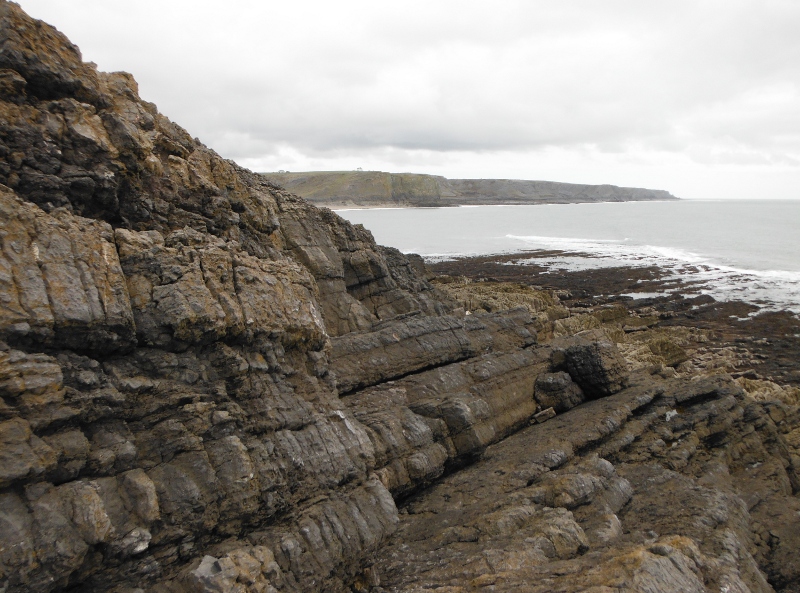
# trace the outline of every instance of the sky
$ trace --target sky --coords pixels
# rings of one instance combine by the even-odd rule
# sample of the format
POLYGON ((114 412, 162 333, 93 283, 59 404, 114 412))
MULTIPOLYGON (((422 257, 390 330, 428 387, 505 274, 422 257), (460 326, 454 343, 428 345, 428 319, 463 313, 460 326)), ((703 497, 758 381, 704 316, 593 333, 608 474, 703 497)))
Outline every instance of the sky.
POLYGON ((800 0, 621 0, 377 1, 138 0, 134 2, 99 0, 18 0, 24 10, 63 31, 101 71, 130 71, 139 83, 140 96, 221 155, 255 171, 364 170, 428 173, 454 178, 536 179, 665 189, 686 199, 800 199, 800 0))

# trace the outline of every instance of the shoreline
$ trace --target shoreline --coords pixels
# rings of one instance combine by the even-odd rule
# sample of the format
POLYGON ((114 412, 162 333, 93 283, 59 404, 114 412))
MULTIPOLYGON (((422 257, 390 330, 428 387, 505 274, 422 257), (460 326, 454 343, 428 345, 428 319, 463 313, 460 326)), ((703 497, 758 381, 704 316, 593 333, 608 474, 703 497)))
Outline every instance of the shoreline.
POLYGON ((670 331, 676 328, 687 328, 704 332, 710 342, 696 347, 708 352, 715 351, 739 360, 723 368, 733 375, 772 382, 783 386, 800 388, 800 316, 788 311, 761 311, 757 306, 739 300, 717 301, 689 283, 677 285, 667 272, 656 266, 640 267, 623 266, 611 268, 595 268, 577 271, 551 272, 545 267, 529 261, 563 255, 592 257, 586 253, 539 250, 488 256, 462 257, 426 264, 439 282, 461 277, 488 287, 494 284, 513 283, 554 293, 573 317, 622 306, 632 316, 649 319, 648 329, 670 331), (514 264, 514 260, 526 259, 526 264, 514 264), (671 292, 664 295, 667 284, 671 292), (642 294, 642 298, 632 298, 636 294, 642 294))
POLYGON ((334 211, 371 210, 437 209, 446 208, 469 208, 489 206, 536 206, 559 205, 594 204, 652 203, 697 202, 733 202, 737 203, 754 201, 763 202, 798 202, 800 198, 767 198, 763 199, 703 198, 646 199, 611 200, 563 201, 554 200, 530 202, 504 201, 494 201, 482 203, 456 203, 434 204, 427 205, 423 204, 405 204, 394 202, 380 202, 372 204, 359 204, 344 202, 326 202, 317 200, 302 198, 317 207, 323 207, 334 211))
POLYGON ((494 206, 500 207, 517 206, 575 205, 580 204, 611 204, 634 203, 660 203, 680 201, 685 201, 681 198, 669 199, 652 199, 606 200, 572 200, 568 201, 560 200, 548 200, 532 202, 508 201, 498 201, 432 204, 422 204, 386 202, 379 202, 368 204, 358 204, 343 202, 327 202, 303 197, 306 201, 318 207, 323 207, 335 211, 364 210, 389 210, 412 209, 469 208, 475 207, 494 206))
POLYGON ((799 203, 774 204, 764 211, 756 203, 726 202, 722 206, 682 200, 671 203, 612 203, 541 207, 494 206, 490 207, 464 207, 454 210, 433 209, 429 211, 417 208, 386 211, 380 209, 340 210, 338 214, 371 230, 378 242, 434 261, 446 258, 501 254, 512 257, 523 251, 550 250, 580 254, 580 257, 554 257, 550 268, 580 269, 584 267, 619 266, 643 267, 659 266, 673 278, 676 287, 686 290, 687 282, 703 281, 706 293, 721 301, 734 298, 779 310, 784 309, 800 314, 800 245, 789 223, 800 214, 799 203), (709 233, 702 221, 719 217, 720 227, 709 233))

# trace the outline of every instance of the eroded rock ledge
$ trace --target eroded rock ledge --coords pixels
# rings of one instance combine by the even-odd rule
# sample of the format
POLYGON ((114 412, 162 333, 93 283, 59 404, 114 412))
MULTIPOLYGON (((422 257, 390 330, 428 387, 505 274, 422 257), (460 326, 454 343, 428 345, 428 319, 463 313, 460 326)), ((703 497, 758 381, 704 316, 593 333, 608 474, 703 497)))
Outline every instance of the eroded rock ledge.
POLYGON ((0 591, 92 591, 121 593, 537 590, 797 591, 800 411, 789 403, 755 401, 728 378, 666 380, 641 368, 636 374, 602 327, 560 320, 555 296, 530 297, 522 308, 468 315, 455 300, 431 286, 419 261, 375 244, 369 232, 310 205, 215 154, 140 99, 132 76, 97 72, 59 32, 0 0, 0 426, 0 591))

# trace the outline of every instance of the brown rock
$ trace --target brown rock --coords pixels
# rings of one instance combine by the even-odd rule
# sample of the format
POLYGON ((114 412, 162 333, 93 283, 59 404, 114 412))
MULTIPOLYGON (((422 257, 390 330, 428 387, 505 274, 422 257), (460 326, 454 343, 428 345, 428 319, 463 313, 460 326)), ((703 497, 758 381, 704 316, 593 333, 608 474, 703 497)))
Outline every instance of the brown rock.
POLYGON ((51 216, 0 187, 0 216, 4 221, 0 264, 5 280, 0 282, 0 337, 12 341, 52 344, 81 349, 113 350, 131 348, 134 327, 130 302, 114 244, 113 234, 109 225, 60 213, 51 216))
POLYGON ((567 332, 595 325, 597 316, 568 317, 551 294, 516 286, 482 295, 490 313, 467 315, 431 286, 421 260, 376 245, 369 231, 313 206, 213 153, 141 99, 131 75, 98 73, 60 33, 0 0, 0 415, 0 587, 8 593, 82 590, 103 593, 216 591, 269 592, 436 589, 551 590, 702 590, 709 587, 768 592, 764 574, 787 591, 796 588, 794 493, 800 484, 796 433, 800 418, 790 402, 755 402, 728 379, 672 380, 629 374, 612 343, 594 330, 538 347, 534 334, 548 335, 554 319, 567 332), (531 417, 549 399, 558 416, 531 426, 531 417), (582 404, 576 383, 592 401, 582 404))
POLYGON ((548 408, 552 407, 556 412, 564 412, 583 402, 585 398, 581 389, 571 378, 569 374, 563 371, 555 373, 543 373, 536 379, 535 388, 535 397, 537 402, 544 408, 548 408))
POLYGON ((556 416, 556 412, 553 406, 539 412, 534 415, 534 419, 536 423, 541 423, 546 421, 556 416))
POLYGON ((409 373, 470 357, 476 353, 461 321, 451 317, 421 317, 405 321, 388 323, 369 333, 350 334, 332 340, 332 368, 336 375, 339 393, 346 393, 356 388, 369 386, 379 382, 403 376, 409 373))
POLYGON ((32 433, 29 425, 24 419, 16 418, 0 423, 0 487, 5 487, 19 480, 39 476, 55 466, 57 455, 47 444, 32 433))
POLYGON ((309 343, 312 347, 321 348, 326 338, 324 323, 316 307, 316 289, 304 268, 288 262, 268 262, 241 252, 238 245, 202 235, 190 229, 175 231, 165 238, 155 231, 140 233, 119 229, 116 234, 123 266, 131 295, 138 337, 144 344, 183 349, 189 344, 210 342, 225 338, 252 341, 277 336, 288 346, 295 342, 309 343))

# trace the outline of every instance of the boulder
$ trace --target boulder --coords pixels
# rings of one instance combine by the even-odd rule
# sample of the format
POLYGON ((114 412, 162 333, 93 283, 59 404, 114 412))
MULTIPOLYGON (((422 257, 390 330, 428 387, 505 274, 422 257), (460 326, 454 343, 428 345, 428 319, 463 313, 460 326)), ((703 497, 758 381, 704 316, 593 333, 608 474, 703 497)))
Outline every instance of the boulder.
POLYGON ((608 396, 619 391, 628 383, 629 370, 626 362, 613 341, 609 339, 602 330, 591 330, 572 337, 554 341, 553 346, 554 350, 553 361, 554 367, 566 370, 588 399, 608 396))

